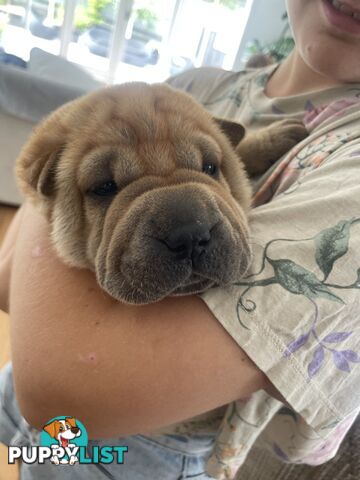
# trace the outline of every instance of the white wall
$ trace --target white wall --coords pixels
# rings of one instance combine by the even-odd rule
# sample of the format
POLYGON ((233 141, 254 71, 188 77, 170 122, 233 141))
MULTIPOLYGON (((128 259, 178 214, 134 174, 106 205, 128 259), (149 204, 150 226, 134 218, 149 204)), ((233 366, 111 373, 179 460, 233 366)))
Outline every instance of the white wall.
POLYGON ((243 35, 233 69, 236 70, 243 68, 242 59, 247 43, 257 38, 261 44, 266 44, 275 40, 279 37, 284 27, 285 23, 282 19, 282 14, 286 11, 285 0, 253 0, 252 8, 249 17, 248 22, 243 35))

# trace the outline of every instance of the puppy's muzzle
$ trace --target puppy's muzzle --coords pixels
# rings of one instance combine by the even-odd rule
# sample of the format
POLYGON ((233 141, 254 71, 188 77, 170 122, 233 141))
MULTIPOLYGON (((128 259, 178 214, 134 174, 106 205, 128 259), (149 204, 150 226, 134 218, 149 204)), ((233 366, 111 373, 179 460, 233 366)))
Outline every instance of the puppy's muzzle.
POLYGON ((191 182, 187 184, 171 185, 164 188, 155 188, 137 196, 128 209, 127 215, 119 220, 115 202, 113 210, 114 214, 108 221, 106 230, 110 235, 104 238, 100 247, 95 268, 99 284, 114 297, 122 301, 139 304, 150 303, 170 295, 182 295, 201 292, 215 285, 228 285, 239 279, 248 267, 250 256, 245 215, 235 203, 230 204, 203 184, 191 182))

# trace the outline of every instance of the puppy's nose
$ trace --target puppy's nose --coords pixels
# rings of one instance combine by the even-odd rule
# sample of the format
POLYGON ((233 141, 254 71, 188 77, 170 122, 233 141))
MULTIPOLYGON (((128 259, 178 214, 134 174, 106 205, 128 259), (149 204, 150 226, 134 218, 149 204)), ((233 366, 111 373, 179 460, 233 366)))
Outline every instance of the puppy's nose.
POLYGON ((209 229, 206 225, 200 225, 196 223, 189 224, 186 224, 179 227, 172 231, 168 237, 163 241, 167 245, 168 249, 176 254, 176 259, 180 260, 188 258, 195 259, 199 257, 206 249, 209 243, 211 236, 209 229))
POLYGON ((77 434, 79 430, 79 428, 77 427, 72 427, 71 430, 72 433, 77 434))

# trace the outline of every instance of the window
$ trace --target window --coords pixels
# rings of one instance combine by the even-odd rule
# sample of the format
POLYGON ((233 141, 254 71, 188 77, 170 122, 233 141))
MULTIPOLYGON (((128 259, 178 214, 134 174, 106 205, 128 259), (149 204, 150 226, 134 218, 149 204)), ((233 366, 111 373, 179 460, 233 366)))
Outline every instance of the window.
POLYGON ((28 60, 32 47, 37 47, 55 55, 59 55, 90 70, 96 77, 109 83, 118 83, 135 80, 160 81, 185 69, 205 65, 210 65, 228 69, 232 68, 253 0, 0 0, 0 35, 1 45, 7 52, 28 60))

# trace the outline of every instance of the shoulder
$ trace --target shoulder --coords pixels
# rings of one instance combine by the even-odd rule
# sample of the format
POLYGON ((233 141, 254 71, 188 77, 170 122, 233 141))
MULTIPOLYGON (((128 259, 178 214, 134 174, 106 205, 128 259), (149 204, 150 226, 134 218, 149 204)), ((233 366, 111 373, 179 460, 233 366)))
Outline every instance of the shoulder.
POLYGON ((214 93, 218 94, 232 87, 238 87, 243 85, 250 81, 254 76, 258 74, 260 70, 250 69, 238 71, 230 71, 212 67, 200 67, 183 72, 166 80, 167 83, 175 88, 182 89, 189 93, 200 101, 207 101, 214 93))
MULTIPOLYGON (((258 98, 263 99, 264 86, 267 80, 277 66, 276 64, 262 68, 256 69, 248 69, 237 71, 229 71, 217 68, 209 67, 203 67, 186 71, 168 79, 167 83, 173 87, 185 91, 204 106, 208 110, 215 115, 225 118, 238 120, 246 125, 253 120, 254 114, 253 103, 258 98)), ((262 101, 261 108, 265 107, 262 101)))

